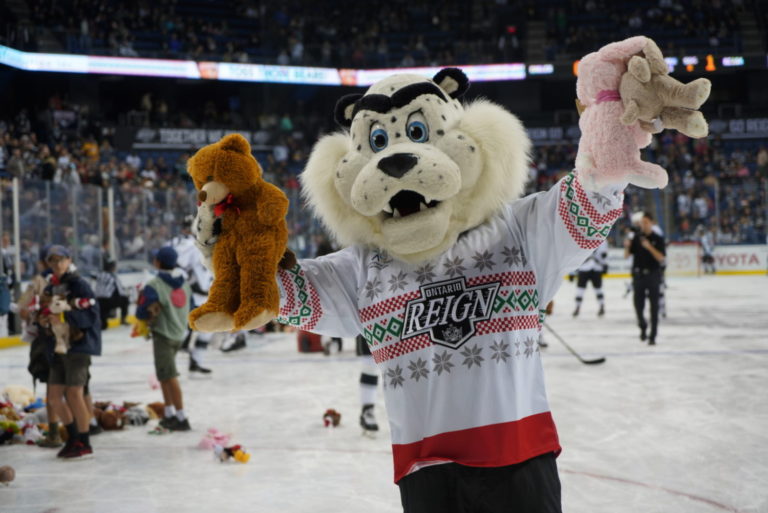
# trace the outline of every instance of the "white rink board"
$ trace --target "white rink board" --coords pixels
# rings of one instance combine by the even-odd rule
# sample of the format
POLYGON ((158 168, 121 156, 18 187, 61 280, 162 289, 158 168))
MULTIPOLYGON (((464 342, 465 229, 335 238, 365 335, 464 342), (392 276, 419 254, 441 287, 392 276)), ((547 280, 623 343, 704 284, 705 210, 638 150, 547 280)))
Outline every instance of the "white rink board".
MULTIPOLYGON (((587 289, 580 318, 572 319, 574 284, 563 282, 549 324, 585 357, 608 356, 605 365, 583 366, 552 337, 543 353, 548 393, 564 450, 559 459, 565 512, 582 513, 764 513, 768 512, 768 400, 768 278, 763 276, 706 276, 669 279, 669 317, 661 324, 659 344, 652 348, 639 343, 629 298, 622 298, 625 280, 606 280, 607 315, 599 320, 593 291, 587 289)), ((74 462, 57 461, 53 451, 27 446, 0 446, 0 463, 16 467, 16 480, 8 487, 0 486, 0 512, 9 513, 233 512, 333 513, 357 511, 392 513, 400 511, 398 490, 392 483, 392 462, 386 427, 377 440, 363 439, 357 426, 359 365, 348 340, 341 355, 299 354, 292 335, 251 336, 246 350, 226 354, 210 350, 207 362, 215 370, 211 379, 189 379, 184 355, 178 356, 186 405, 194 431, 163 436, 148 436, 146 427, 106 433, 93 438, 94 459, 74 462), (221 464, 195 446, 209 426, 227 431, 252 454, 249 464, 221 464), (331 406, 343 413, 341 428, 323 429, 320 416, 331 406)), ((127 328, 118 328, 105 335, 105 354, 94 363, 92 388, 96 400, 153 402, 161 396, 147 385, 153 367, 150 343, 128 338, 127 328)), ((0 385, 30 383, 26 368, 27 346, 0 351, 0 385)), ((386 423, 381 401, 376 408, 380 422, 386 423)))

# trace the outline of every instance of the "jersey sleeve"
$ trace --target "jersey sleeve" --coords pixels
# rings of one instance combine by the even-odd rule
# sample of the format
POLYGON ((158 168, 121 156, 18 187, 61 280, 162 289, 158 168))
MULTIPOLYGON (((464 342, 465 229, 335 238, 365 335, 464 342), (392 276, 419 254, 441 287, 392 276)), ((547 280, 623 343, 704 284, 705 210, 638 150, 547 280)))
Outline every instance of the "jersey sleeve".
POLYGON ((583 188, 576 173, 572 172, 557 183, 549 191, 533 194, 509 204, 505 212, 505 218, 514 238, 522 240, 527 252, 526 256, 536 273, 544 305, 552 298, 562 282, 562 277, 577 267, 589 257, 591 253, 603 243, 614 223, 621 216, 623 203, 623 189, 613 186, 597 191, 588 191, 583 188))
POLYGON ((313 259, 302 259, 290 270, 279 269, 277 279, 281 297, 278 322, 323 335, 346 337, 354 337, 363 331, 358 312, 358 297, 365 270, 362 264, 362 249, 353 246, 337 252, 313 259))

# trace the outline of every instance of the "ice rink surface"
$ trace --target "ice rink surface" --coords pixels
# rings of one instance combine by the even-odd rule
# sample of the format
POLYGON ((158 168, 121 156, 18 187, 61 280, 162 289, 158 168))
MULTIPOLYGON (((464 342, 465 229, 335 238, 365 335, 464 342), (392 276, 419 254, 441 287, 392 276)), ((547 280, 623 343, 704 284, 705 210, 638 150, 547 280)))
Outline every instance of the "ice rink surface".
MULTIPOLYGON (((550 401, 564 450, 558 460, 562 483, 564 511, 579 513, 665 513, 768 512, 768 276, 708 276, 668 279, 668 317, 662 323, 657 347, 640 344, 629 297, 623 298, 625 280, 606 280, 607 316, 598 320, 594 293, 588 288, 580 317, 572 319, 574 284, 565 282, 558 294, 550 326, 586 357, 607 356, 606 364, 593 366, 581 364, 550 335, 548 348, 542 350, 550 401)), ((95 453, 91 460, 68 462, 56 460, 54 450, 21 445, 0 447, 0 463, 15 466, 17 479, 8 487, 0 486, 0 512, 249 512, 400 512, 398 488, 392 483, 393 467, 381 392, 375 412, 384 429, 375 440, 360 436, 358 391, 359 365, 350 340, 341 354, 298 354, 294 333, 249 337, 247 349, 230 353, 209 350, 206 363, 214 370, 211 378, 189 378, 186 354, 177 357, 192 432, 149 436, 151 425, 104 433, 92 439, 95 453), (249 464, 215 462, 212 452, 195 448, 209 426, 229 433, 252 454, 249 464), (328 407, 342 412, 342 425, 334 430, 323 427, 321 417, 328 407)), ((151 390, 147 379, 153 373, 151 343, 129 338, 127 327, 105 332, 104 353, 92 366, 94 400, 153 402, 160 399, 160 392, 151 390)), ((31 384, 26 370, 27 346, 0 351, 0 384, 31 384)))

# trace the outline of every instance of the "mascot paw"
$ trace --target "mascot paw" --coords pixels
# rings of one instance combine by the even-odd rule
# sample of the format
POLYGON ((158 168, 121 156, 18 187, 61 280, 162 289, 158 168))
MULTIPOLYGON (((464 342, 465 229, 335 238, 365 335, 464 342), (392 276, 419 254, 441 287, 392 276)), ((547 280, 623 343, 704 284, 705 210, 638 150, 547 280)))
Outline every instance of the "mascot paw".
POLYGON ((189 316, 189 323, 193 330, 204 332, 224 332, 231 331, 234 326, 234 321, 232 316, 228 313, 217 311, 206 311, 202 307, 192 311, 189 316))
POLYGON ((258 328, 264 325, 277 316, 278 312, 267 309, 257 309, 255 315, 253 314, 254 310, 249 308, 248 311, 241 310, 235 313, 234 320, 235 329, 240 330, 250 330, 258 328))

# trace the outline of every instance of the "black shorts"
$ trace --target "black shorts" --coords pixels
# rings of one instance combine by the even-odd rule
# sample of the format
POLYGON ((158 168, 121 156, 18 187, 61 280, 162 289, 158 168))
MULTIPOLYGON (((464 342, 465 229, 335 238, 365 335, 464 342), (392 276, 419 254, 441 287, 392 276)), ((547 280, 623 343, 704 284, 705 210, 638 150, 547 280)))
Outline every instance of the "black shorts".
POLYGON ((512 513, 516 512, 535 513, 561 513, 561 489, 554 453, 548 453, 514 465, 490 468, 464 466, 455 463, 439 464, 421 469, 401 479, 399 485, 404 513, 512 513))
POLYGON ((362 335, 356 335, 356 355, 361 356, 367 355, 371 355, 370 349, 366 340, 362 335))
POLYGON ((579 271, 577 284, 578 288, 585 288, 590 281, 595 289, 602 289, 602 278, 603 274, 599 271, 579 271))

